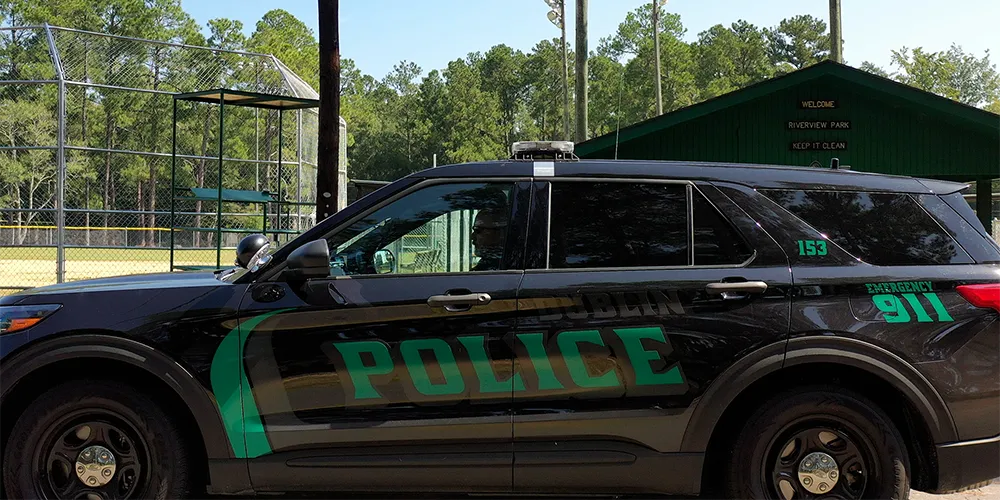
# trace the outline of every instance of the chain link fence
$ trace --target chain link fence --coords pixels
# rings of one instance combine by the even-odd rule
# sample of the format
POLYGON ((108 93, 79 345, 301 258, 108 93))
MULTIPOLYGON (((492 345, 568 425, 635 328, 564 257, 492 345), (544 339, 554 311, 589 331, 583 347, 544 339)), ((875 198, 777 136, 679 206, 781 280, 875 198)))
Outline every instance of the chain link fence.
MULTIPOLYGON (((0 28, 0 294, 29 287, 80 279, 136 273, 169 271, 170 233, 174 230, 177 265, 215 265, 215 234, 207 231, 176 231, 178 226, 214 228, 218 217, 214 202, 179 203, 173 225, 170 220, 172 144, 173 94, 220 88, 318 99, 318 93, 273 56, 107 35, 51 26, 0 28)), ((313 225, 317 160, 318 109, 286 111, 279 131, 278 111, 227 106, 223 144, 219 145, 218 105, 178 102, 175 187, 217 188, 220 167, 224 188, 276 192, 280 176, 282 199, 307 205, 267 206, 267 228, 300 231, 313 225), (277 164, 279 146, 282 160, 280 171, 277 164), (219 146, 225 160, 219 165, 219 146)), ((221 220, 223 227, 259 228, 264 222, 261 207, 224 202, 221 220)), ((233 262, 232 249, 244 233, 223 233, 223 263, 233 262)), ((342 186, 346 183, 345 150, 341 149, 342 186)), ((275 234, 280 245, 295 234, 275 234)), ((341 120, 342 145, 346 144, 346 124, 341 120)))

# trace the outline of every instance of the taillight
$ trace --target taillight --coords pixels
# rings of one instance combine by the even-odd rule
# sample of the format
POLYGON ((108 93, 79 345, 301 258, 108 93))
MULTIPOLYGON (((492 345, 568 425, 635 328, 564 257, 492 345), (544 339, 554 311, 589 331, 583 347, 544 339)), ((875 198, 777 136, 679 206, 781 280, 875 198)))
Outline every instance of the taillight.
POLYGON ((970 303, 977 307, 990 308, 1000 312, 1000 282, 993 284, 960 285, 955 288, 957 292, 970 303))

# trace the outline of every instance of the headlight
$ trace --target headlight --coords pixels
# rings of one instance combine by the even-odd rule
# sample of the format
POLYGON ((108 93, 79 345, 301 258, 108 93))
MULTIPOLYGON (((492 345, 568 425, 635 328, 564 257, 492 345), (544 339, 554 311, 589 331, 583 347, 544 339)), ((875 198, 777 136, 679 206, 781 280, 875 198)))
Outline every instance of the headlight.
POLYGON ((60 304, 41 304, 35 305, 0 306, 0 335, 24 330, 35 325, 62 307, 60 304))

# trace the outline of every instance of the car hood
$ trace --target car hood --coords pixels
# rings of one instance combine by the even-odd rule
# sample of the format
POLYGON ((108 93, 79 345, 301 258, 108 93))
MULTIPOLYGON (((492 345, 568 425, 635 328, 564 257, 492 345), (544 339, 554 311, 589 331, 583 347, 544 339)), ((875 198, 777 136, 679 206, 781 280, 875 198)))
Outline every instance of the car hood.
POLYGON ((229 286, 230 284, 219 279, 217 273, 212 271, 205 272, 184 272, 143 274, 122 276, 75 281, 38 287, 19 292, 17 296, 23 298, 40 295, 70 294, 147 289, 190 287, 202 287, 229 286))

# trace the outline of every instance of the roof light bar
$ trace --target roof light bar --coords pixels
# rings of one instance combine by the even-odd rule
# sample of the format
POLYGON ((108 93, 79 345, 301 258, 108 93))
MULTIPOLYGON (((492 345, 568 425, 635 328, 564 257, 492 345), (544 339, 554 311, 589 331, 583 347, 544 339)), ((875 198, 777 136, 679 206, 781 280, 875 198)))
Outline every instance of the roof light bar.
POLYGON ((574 153, 575 144, 570 141, 520 141, 512 144, 511 149, 511 158, 528 160, 539 159, 578 159, 574 153))

